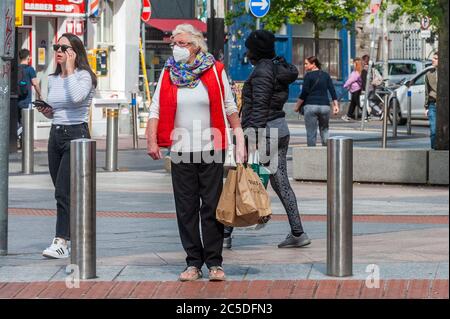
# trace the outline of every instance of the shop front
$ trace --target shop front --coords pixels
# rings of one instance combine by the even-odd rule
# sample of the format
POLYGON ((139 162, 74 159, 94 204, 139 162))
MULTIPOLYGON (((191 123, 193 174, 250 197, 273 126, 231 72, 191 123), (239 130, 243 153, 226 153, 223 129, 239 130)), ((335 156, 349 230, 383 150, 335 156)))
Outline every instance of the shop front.
MULTIPOLYGON (((43 94, 43 99, 46 99, 48 87, 48 76, 54 72, 56 66, 52 46, 64 33, 73 33, 80 37, 86 48, 91 67, 98 77, 98 85, 91 110, 90 121, 91 133, 93 137, 106 135, 106 109, 128 107, 131 100, 131 93, 138 91, 139 21, 141 6, 141 0, 102 0, 98 2, 98 10, 94 13, 88 10, 88 5, 92 2, 84 0, 23 0, 23 25, 18 28, 18 41, 19 49, 25 48, 31 51, 32 65, 36 70, 43 94)), ((35 134, 36 139, 47 139, 51 122, 40 114, 36 114, 35 123, 36 127, 35 134)), ((127 131, 128 122, 124 122, 123 129, 127 131)))

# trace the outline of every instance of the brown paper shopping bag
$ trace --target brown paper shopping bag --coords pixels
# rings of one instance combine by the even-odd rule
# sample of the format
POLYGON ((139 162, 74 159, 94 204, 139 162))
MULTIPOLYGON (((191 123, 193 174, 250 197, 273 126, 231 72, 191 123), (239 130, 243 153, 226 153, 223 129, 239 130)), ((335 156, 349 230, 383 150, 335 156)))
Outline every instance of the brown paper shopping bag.
POLYGON ((216 211, 216 219, 223 224, 229 226, 233 226, 236 216, 236 191, 237 177, 237 173, 236 169, 229 169, 227 177, 222 191, 216 211))
POLYGON ((252 177, 249 173, 249 167, 244 167, 241 163, 237 167, 237 174, 236 197, 236 214, 239 216, 255 213, 257 212, 257 206, 253 197, 253 189, 255 186, 252 177))

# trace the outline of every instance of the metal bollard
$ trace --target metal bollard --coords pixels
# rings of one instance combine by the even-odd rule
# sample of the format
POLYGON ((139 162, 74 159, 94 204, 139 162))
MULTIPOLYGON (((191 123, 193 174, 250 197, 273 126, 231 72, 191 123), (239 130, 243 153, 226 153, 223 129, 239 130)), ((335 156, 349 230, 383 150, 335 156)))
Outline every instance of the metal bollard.
POLYGON ((116 109, 107 109, 107 139, 106 150, 105 171, 118 171, 118 121, 119 111, 116 109))
POLYGON ((25 108, 21 110, 22 116, 23 129, 22 138, 22 174, 34 174, 34 108, 25 108))
POLYGON ((333 137, 328 139, 327 160, 327 172, 328 176, 327 191, 327 275, 339 277, 352 276, 353 248, 353 224, 352 220, 353 210, 353 139, 346 137, 333 137))
POLYGON ((70 222, 71 244, 71 263, 79 266, 80 279, 91 279, 96 277, 96 141, 88 139, 79 139, 71 141, 71 157, 70 161, 71 173, 70 180, 71 184, 70 195, 70 222))
POLYGON ((410 135, 412 134, 411 126, 411 122, 412 104, 412 93, 409 89, 408 91, 407 96, 407 134, 410 135))
POLYGON ((398 116, 398 103, 396 91, 394 91, 393 94, 393 100, 392 98, 393 104, 393 128, 392 126, 393 133, 393 137, 397 137, 398 125, 397 126, 398 116))
POLYGON ((384 114, 383 118, 382 137, 382 148, 386 148, 387 146, 387 129, 388 119, 389 113, 388 115, 389 110, 388 105, 389 100, 389 96, 387 93, 384 98, 384 111, 383 109, 384 114))
POLYGON ((138 147, 138 122, 138 112, 136 100, 136 93, 132 93, 131 95, 132 97, 131 102, 132 114, 132 118, 133 138, 133 149, 137 149, 138 147))

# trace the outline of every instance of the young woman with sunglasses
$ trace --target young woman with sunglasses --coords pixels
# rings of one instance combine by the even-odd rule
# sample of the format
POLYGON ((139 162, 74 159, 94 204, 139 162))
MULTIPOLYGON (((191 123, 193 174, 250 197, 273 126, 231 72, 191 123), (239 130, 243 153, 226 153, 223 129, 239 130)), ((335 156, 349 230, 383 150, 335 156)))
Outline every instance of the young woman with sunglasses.
POLYGON ((53 47, 57 66, 55 72, 49 76, 47 102, 52 107, 37 107, 38 111, 48 118, 52 119, 52 123, 48 145, 48 158, 50 174, 55 188, 55 197, 57 204, 57 211, 56 234, 50 246, 42 252, 44 257, 51 258, 65 258, 69 257, 68 241, 70 241, 70 216, 69 212, 70 200, 70 142, 75 139, 84 138, 90 138, 88 126, 88 114, 97 83, 96 75, 92 71, 89 66, 86 52, 82 42, 76 35, 68 33, 62 35, 53 47))

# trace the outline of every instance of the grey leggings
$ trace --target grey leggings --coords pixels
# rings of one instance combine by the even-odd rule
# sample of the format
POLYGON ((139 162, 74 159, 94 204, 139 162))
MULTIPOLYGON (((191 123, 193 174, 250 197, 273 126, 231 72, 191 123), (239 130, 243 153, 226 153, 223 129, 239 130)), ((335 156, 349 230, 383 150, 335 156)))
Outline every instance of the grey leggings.
MULTIPOLYGON (((292 233, 297 236, 304 232, 298 208, 296 196, 289 182, 287 171, 287 154, 289 145, 290 135, 278 139, 278 150, 274 151, 278 154, 274 154, 278 156, 278 163, 276 172, 270 175, 270 183, 283 205, 287 214, 292 233)), ((230 236, 233 229, 232 227, 225 227, 225 237, 230 236)), ((269 145, 267 149, 271 149, 269 145)))

